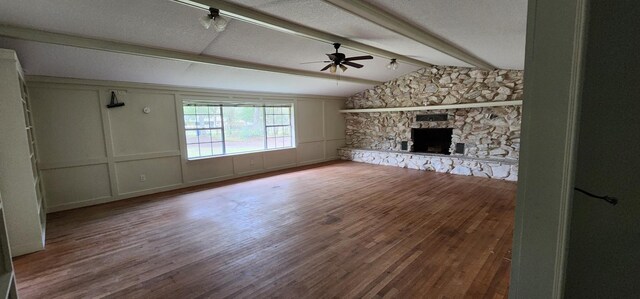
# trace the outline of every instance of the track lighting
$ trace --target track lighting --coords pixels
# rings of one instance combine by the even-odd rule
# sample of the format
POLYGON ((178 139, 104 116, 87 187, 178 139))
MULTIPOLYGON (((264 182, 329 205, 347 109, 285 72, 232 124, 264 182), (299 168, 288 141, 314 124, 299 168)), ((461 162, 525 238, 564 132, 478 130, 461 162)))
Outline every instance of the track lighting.
POLYGON ((399 65, 395 58, 392 58, 390 62, 387 66, 387 68, 393 70, 397 70, 399 65))
POLYGON ((213 25, 214 31, 219 32, 224 31, 228 23, 228 20, 220 15, 220 11, 215 8, 209 8, 210 13, 207 15, 200 18, 200 22, 204 28, 209 29, 213 25))

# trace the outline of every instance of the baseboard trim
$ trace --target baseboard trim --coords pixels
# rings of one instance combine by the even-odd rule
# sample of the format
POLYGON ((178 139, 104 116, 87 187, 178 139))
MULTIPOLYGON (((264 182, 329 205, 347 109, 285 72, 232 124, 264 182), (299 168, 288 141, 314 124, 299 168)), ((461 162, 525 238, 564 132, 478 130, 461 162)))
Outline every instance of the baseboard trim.
POLYGON ((11 244, 11 251, 12 257, 15 257, 35 252, 40 251, 44 249, 44 242, 34 242, 30 243, 16 244, 11 244))

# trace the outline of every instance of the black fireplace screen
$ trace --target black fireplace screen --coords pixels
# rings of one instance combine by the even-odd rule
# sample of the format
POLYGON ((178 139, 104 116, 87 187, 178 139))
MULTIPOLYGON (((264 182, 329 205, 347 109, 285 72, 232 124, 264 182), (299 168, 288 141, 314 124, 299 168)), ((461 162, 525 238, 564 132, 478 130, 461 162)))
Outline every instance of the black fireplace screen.
POLYGON ((415 152, 432 153, 449 155, 451 146, 453 129, 449 128, 422 128, 420 129, 412 129, 412 136, 413 146, 412 151, 415 152))

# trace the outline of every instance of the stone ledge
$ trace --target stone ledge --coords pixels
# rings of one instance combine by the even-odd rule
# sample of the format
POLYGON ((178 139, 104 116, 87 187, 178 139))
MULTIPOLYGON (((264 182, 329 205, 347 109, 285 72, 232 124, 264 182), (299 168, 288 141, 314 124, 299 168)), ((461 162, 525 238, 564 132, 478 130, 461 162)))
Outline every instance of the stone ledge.
POLYGON ((355 148, 344 147, 339 149, 342 150, 372 152, 389 153, 410 155, 430 157, 445 158, 452 158, 464 160, 470 160, 480 162, 497 163, 501 163, 507 165, 518 165, 518 161, 514 159, 483 158, 475 157, 460 155, 448 155, 429 153, 414 152, 402 151, 392 151, 371 149, 355 148))
POLYGON ((347 148, 339 148, 338 153, 340 159, 379 165, 393 166, 413 169, 431 171, 461 175, 482 177, 496 179, 512 181, 517 181, 518 165, 518 161, 493 159, 484 159, 460 156, 453 156, 433 154, 375 150, 347 148))

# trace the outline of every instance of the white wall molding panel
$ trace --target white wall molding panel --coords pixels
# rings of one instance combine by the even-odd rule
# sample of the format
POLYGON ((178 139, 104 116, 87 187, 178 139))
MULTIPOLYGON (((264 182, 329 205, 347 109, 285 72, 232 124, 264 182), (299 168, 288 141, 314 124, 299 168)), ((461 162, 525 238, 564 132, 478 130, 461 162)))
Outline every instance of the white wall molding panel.
POLYGON ((52 212, 97 204, 127 198, 287 168, 338 159, 337 149, 345 145, 344 116, 339 111, 344 108, 344 99, 331 97, 319 97, 277 94, 242 93, 144 84, 33 77, 29 81, 33 105, 36 136, 42 138, 37 151, 42 155, 38 164, 43 177, 48 211, 52 212), (208 100, 249 101, 257 103, 287 102, 294 105, 296 147, 292 148, 193 160, 186 160, 186 146, 181 102, 186 99, 208 100), (106 108, 112 90, 126 106, 110 109, 106 108), (151 112, 145 115, 143 107, 149 107, 151 112))

